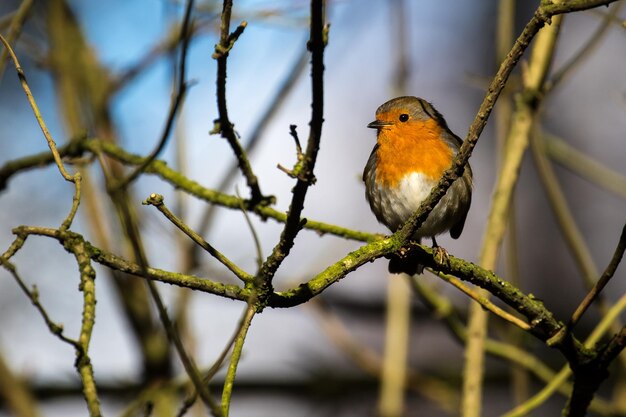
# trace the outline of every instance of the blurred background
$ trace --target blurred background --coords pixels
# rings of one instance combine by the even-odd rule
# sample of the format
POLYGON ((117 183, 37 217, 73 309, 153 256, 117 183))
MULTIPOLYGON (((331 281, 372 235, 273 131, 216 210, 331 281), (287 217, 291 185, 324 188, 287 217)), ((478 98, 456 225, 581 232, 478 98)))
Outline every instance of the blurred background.
MULTIPOLYGON (((432 101, 456 134, 464 138, 498 64, 496 30, 501 2, 338 0, 328 2, 329 42, 325 54, 325 121, 316 171, 317 182, 308 192, 305 217, 358 230, 385 234, 365 203, 361 172, 375 142, 375 132, 366 128, 379 105, 398 94, 398 78, 404 79, 403 91, 432 101)), ((169 105, 176 64, 175 52, 157 48, 171 38, 182 17, 184 5, 177 1, 145 0, 96 2, 35 0, 15 48, 48 128, 59 145, 78 135, 110 136, 130 152, 146 155, 153 149, 163 129, 169 105), (107 80, 122 80, 105 99, 88 94, 107 80), (87 103, 106 103, 106 123, 87 103), (89 50, 69 48, 69 39, 83 39, 89 50)), ((233 392, 233 416, 375 416, 379 382, 346 344, 380 358, 383 354, 388 281, 387 260, 380 260, 359 269, 323 293, 322 302, 289 309, 269 309, 256 316, 247 339, 233 392)), ((541 126, 551 136, 553 168, 598 275, 610 260, 626 217, 626 15, 621 1, 605 8, 565 16, 552 68, 561 69, 600 28, 602 36, 580 64, 544 99, 541 126), (581 169, 580 155, 596 162, 596 177, 581 169)), ((227 92, 229 116, 248 151, 263 192, 277 197, 276 209, 287 211, 294 181, 275 166, 293 166, 296 150, 288 126, 295 123, 302 141, 307 138, 311 96, 308 39, 309 4, 305 1, 235 1, 232 28, 245 19, 249 25, 229 55, 227 92)), ((235 161, 227 141, 209 133, 218 115, 215 96, 216 62, 211 57, 218 36, 221 1, 197 1, 194 17, 197 24, 188 57, 187 78, 192 81, 175 132, 160 158, 206 187, 248 197, 249 192, 239 173, 227 179, 235 161)), ((516 244, 508 240, 498 272, 506 279, 515 270, 522 290, 539 297, 558 319, 566 320, 587 291, 580 272, 563 237, 529 153, 523 163, 515 197, 516 244)), ((234 262, 248 271, 255 271, 257 255, 251 233, 241 212, 217 207, 206 222, 207 203, 180 195, 165 182, 144 174, 132 187, 131 203, 136 209, 151 266, 235 283, 224 268, 204 253, 192 258, 189 243, 154 209, 140 204, 150 193, 163 194, 170 207, 234 262)), ((0 361, 33 390, 38 416, 86 416, 72 349, 54 337, 8 273, 0 272, 0 361)), ((132 323, 117 282, 105 268, 98 268, 98 301, 91 356, 105 415, 119 415, 128 407, 150 372, 183 377, 184 372, 173 354, 164 369, 151 368, 140 349, 142 325, 163 336, 152 309, 149 322, 132 323)), ((464 347, 421 301, 412 299, 409 359, 410 369, 421 378, 407 391, 406 416, 457 415, 464 347)), ((10 229, 22 224, 58 227, 70 207, 73 190, 52 165, 12 176, 0 194, 0 247, 4 251, 14 239, 10 229)), ((82 301, 74 261, 55 240, 31 238, 13 261, 29 284, 37 284, 43 305, 70 336, 78 334, 82 301)), ((201 366, 210 366, 226 346, 246 305, 242 303, 159 284, 169 309, 179 321, 187 345, 201 366)), ((497 172, 499 130, 493 115, 470 160, 475 178, 473 204, 461 239, 440 238, 439 243, 455 256, 477 262, 497 172)), ((45 151, 47 147, 10 62, 0 81, 0 167, 14 159, 45 151)), ((277 290, 290 288, 305 281, 362 244, 304 230, 275 278, 277 290)), ((514 389, 509 363, 492 357, 488 359, 484 416, 499 416, 515 405, 520 393, 514 389)), ((98 243, 97 224, 112 236, 120 230, 107 215, 99 217, 83 203, 73 229, 98 243)), ((283 225, 250 216, 266 257, 278 240, 283 225)), ((562 357, 529 337, 516 337, 515 342, 557 370, 565 364, 562 357)), ((427 273, 421 280, 456 305, 464 318, 468 299, 427 273)), ((539 2, 521 2, 514 9, 514 36, 518 35, 539 2)), ((616 301, 626 290, 624 265, 604 292, 608 301, 616 301)), ((3 0, 0 4, 0 31, 4 34, 21 1, 3 0)), ((556 394, 536 415, 556 415, 566 399, 556 394)), ((592 309, 580 325, 580 338, 590 331, 601 315, 592 309)), ((495 338, 507 338, 508 326, 494 318, 491 329, 495 338)), ((517 69, 502 100, 511 100, 520 77, 517 69)), ((620 386, 614 377, 601 392, 609 399, 620 386)), ((526 396, 543 385, 527 375, 526 396)), ((102 175, 94 165, 91 180, 101 189, 102 175)), ((112 239, 109 250, 122 254, 125 250, 112 239)), ((105 213, 114 211, 106 197, 100 209, 105 213)), ((12 415, 5 399, 0 416, 12 415)))

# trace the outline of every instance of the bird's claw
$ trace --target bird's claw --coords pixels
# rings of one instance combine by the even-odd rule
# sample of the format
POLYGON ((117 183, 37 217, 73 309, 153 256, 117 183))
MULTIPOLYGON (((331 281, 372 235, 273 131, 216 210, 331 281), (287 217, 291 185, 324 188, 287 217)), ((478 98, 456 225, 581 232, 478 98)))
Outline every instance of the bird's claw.
POLYGON ((448 265, 449 263, 449 256, 448 252, 442 247, 440 246, 437 246, 433 247, 433 252, 435 261, 439 264, 444 264, 448 265))

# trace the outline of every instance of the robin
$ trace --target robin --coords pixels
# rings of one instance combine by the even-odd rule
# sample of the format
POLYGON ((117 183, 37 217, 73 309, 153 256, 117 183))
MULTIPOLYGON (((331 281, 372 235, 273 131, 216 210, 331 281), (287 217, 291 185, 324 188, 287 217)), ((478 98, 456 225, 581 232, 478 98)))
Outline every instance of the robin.
MULTIPOLYGON (((393 232, 399 229, 419 207, 449 168, 462 143, 461 139, 450 131, 443 117, 429 102, 417 97, 405 96, 392 99, 381 105, 376 112, 376 120, 366 126, 377 130, 377 141, 365 167, 363 177, 366 187, 366 198, 376 218, 393 232)), ((435 236, 449 231, 452 238, 457 239, 462 232, 471 202, 472 186, 472 169, 467 163, 463 175, 456 179, 412 238, 420 244, 421 238, 430 237, 434 248, 445 253, 437 244, 435 236)), ((423 272, 423 267, 411 253, 404 257, 393 257, 389 264, 389 273, 406 273, 410 275, 423 272)))

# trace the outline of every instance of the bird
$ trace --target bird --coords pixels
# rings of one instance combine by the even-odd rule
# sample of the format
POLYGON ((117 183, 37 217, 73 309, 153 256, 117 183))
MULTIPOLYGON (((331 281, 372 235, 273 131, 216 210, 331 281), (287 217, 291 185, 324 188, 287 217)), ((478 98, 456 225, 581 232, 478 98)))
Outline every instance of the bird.
MULTIPOLYGON (((375 120, 366 126, 377 130, 377 141, 365 166, 363 177, 366 199, 378 221, 383 224, 392 232, 396 232, 417 210, 440 180, 447 169, 451 168, 452 163, 462 144, 462 140, 451 131, 442 115, 426 100, 412 96, 402 96, 387 101, 376 110, 375 120)), ((457 178, 411 238, 419 244, 422 238, 431 238, 433 246, 441 256, 448 257, 447 252, 437 244, 435 236, 448 232, 456 240, 462 233, 471 203, 473 180, 472 170, 468 162, 465 167, 463 175, 457 178)), ((392 256, 388 268, 390 273, 422 274, 424 267, 418 261, 416 253, 410 251, 404 256, 392 256)))

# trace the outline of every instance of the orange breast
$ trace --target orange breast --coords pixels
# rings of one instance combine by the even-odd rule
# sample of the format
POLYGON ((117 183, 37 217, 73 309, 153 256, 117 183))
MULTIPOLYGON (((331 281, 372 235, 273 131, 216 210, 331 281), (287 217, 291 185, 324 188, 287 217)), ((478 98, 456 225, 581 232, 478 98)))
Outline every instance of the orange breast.
POLYGON ((452 151, 445 141, 440 139, 441 129, 435 121, 431 119, 425 122, 413 122, 405 124, 397 124, 381 130, 378 134, 378 143, 376 171, 376 181, 380 186, 395 187, 405 175, 415 172, 419 172, 436 180, 442 176, 444 171, 450 167, 453 156, 452 151))

